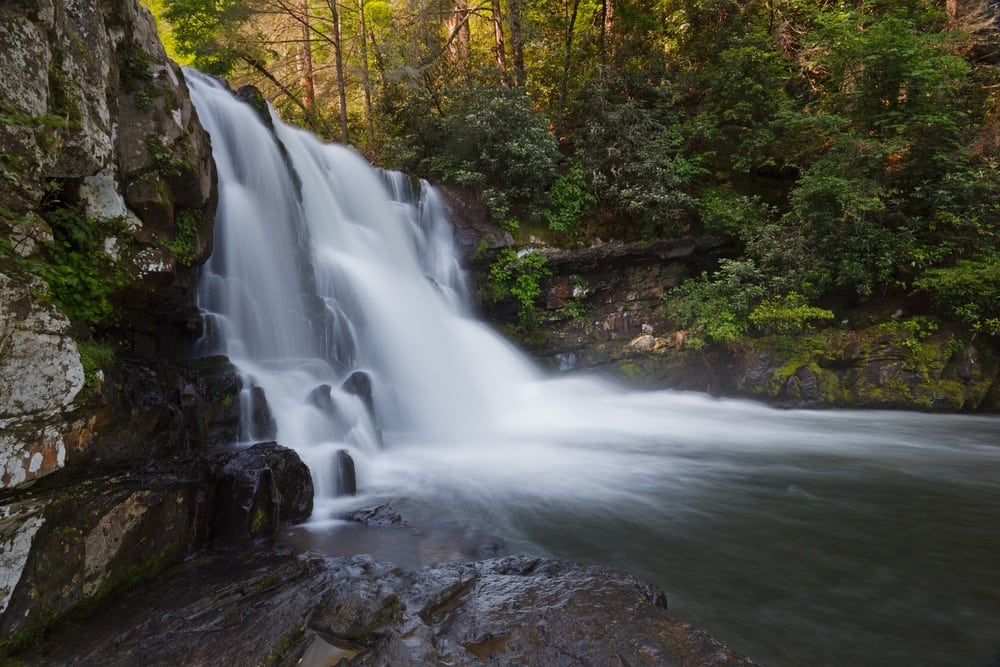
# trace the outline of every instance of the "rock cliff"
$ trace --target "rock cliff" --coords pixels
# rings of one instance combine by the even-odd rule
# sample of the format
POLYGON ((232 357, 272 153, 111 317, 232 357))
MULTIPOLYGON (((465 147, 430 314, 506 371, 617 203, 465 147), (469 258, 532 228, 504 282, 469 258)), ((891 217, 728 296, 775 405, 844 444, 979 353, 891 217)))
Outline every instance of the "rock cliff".
POLYGON ((208 136, 199 124, 179 68, 166 58, 151 16, 134 1, 10 0, 0 5, 0 395, 0 636, 9 639, 161 569, 210 537, 204 513, 211 509, 212 467, 197 462, 210 445, 209 428, 225 430, 229 417, 212 402, 232 400, 239 383, 231 367, 181 369, 158 361, 183 350, 196 333, 198 318, 193 303, 194 270, 210 253, 217 184, 208 136))

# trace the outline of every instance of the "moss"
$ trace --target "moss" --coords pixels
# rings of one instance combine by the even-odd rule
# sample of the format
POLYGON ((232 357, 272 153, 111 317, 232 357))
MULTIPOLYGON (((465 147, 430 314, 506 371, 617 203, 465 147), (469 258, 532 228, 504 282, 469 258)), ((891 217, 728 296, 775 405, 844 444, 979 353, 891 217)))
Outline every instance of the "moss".
POLYGON ((93 388, 97 372, 114 364, 116 357, 116 349, 108 342, 84 342, 78 341, 77 346, 84 372, 86 387, 93 388))
POLYGON ((186 266, 192 265, 194 261, 194 251, 198 232, 204 223, 203 212, 195 209, 180 209, 175 216, 175 238, 167 244, 165 249, 175 256, 180 264, 186 266))
POLYGON ((266 511, 263 506, 259 505, 255 508, 252 518, 250 532, 252 537, 260 536, 268 525, 268 516, 266 511))
POLYGON ((617 368, 620 373, 630 380, 634 381, 639 379, 641 375, 641 371, 638 365, 632 361, 623 361, 618 364, 617 368))
POLYGON ((184 146, 185 138, 168 145, 159 135, 148 135, 146 139, 146 145, 155 164, 159 177, 179 176, 183 171, 188 171, 192 169, 185 156, 184 146))

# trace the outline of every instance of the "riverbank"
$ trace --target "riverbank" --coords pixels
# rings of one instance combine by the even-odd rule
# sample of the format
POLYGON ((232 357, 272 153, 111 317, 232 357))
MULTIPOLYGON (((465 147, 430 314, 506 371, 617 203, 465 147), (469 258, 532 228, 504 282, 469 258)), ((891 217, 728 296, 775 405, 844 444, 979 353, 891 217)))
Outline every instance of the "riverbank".
POLYGON ((649 389, 683 389, 721 396, 756 399, 778 407, 894 409, 939 412, 1000 412, 1000 355, 991 339, 933 315, 920 300, 885 297, 838 305, 833 325, 806 327, 787 333, 761 333, 724 344, 707 341, 700 331, 683 328, 671 316, 668 298, 672 289, 712 264, 726 250, 724 240, 709 236, 694 236, 644 243, 603 242, 584 248, 558 248, 534 239, 519 244, 510 233, 491 225, 472 194, 447 188, 456 228, 456 238, 471 276, 478 314, 547 369, 608 376, 629 387, 649 389), (515 251, 519 257, 532 252, 540 258, 536 268, 506 267, 516 280, 519 275, 538 289, 527 303, 493 289, 498 258, 515 251))

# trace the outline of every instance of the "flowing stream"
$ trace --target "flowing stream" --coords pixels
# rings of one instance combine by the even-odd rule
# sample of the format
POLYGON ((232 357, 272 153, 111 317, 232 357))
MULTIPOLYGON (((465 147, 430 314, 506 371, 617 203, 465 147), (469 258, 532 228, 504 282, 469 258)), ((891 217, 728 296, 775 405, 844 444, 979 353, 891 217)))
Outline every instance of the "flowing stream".
MULTIPOLYGON (((779 411, 756 404, 674 392, 629 392, 594 379, 546 375, 467 312, 463 276, 452 252, 451 229, 434 189, 398 174, 378 172, 347 148, 325 144, 273 117, 273 134, 254 112, 213 79, 188 71, 187 78, 202 122, 211 134, 221 183, 214 252, 203 272, 199 297, 206 320, 205 353, 227 353, 250 385, 263 388, 274 416, 279 443, 295 448, 311 468, 318 492, 314 520, 287 536, 294 543, 336 554, 367 551, 408 568, 448 559, 524 551, 635 570, 666 589, 672 613, 693 622, 761 663, 777 666, 996 666, 1000 649, 1000 420, 984 417, 850 411, 779 411), (343 512, 386 502, 402 514, 410 526, 374 529, 342 520, 343 512), (357 465, 358 496, 344 496, 339 450, 347 450, 357 465)), ((248 422, 240 438, 247 444, 261 437, 248 422)))

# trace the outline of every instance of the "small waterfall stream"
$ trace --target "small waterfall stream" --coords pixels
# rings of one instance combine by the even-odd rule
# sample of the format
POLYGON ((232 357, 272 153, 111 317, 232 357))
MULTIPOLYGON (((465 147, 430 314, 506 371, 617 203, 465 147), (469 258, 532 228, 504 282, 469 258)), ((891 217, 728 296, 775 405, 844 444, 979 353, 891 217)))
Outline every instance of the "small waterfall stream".
MULTIPOLYGON (((229 355, 250 385, 265 391, 281 444, 295 448, 313 472, 317 487, 316 517, 297 534, 331 551, 362 549, 415 565, 453 555, 429 538, 433 525, 466 525, 501 538, 507 550, 559 556, 632 568, 666 589, 672 610, 763 663, 779 666, 818 665, 893 666, 968 665, 985 667, 1000 646, 1000 425, 996 418, 851 411, 780 411, 750 403, 668 392, 630 393, 591 379, 546 376, 466 311, 464 278, 451 249, 451 230, 435 190, 398 174, 376 171, 349 149, 323 143, 272 116, 273 131, 215 80, 190 71, 186 74, 201 121, 211 135, 221 183, 214 254, 203 270, 199 299, 208 325, 202 351, 229 355), (423 529, 380 541, 378 528, 354 535, 336 515, 352 503, 388 500, 423 529), (359 499, 338 498, 337 452, 346 449, 357 462, 359 499)), ((249 444, 261 437, 248 422, 240 438, 249 444)))

